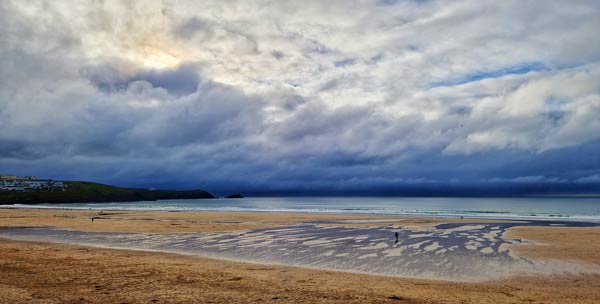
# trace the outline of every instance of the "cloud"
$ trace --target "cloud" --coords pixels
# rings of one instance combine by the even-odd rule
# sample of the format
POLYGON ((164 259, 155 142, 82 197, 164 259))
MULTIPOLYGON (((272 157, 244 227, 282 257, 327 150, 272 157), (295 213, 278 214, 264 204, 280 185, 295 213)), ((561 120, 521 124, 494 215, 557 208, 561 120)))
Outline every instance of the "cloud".
POLYGON ((133 82, 140 81, 146 82, 150 84, 154 87, 163 88, 170 94, 179 96, 191 94, 197 90, 197 87, 201 80, 199 76, 198 69, 191 64, 182 64, 175 68, 159 69, 145 69, 136 71, 134 74, 128 75, 124 71, 120 71, 117 66, 114 67, 110 65, 95 67, 89 67, 82 69, 82 74, 90 80, 93 85, 106 92, 112 92, 127 89, 133 82))
POLYGON ((448 2, 434 1, 327 1, 163 2, 159 1, 39 2, 4 1, 0 5, 0 147, 1 171, 61 178, 83 178, 135 186, 195 187, 202 185, 214 191, 320 191, 399 191, 408 187, 487 187, 490 183, 519 184, 580 184, 600 172, 597 155, 600 151, 600 43, 596 38, 600 5, 592 1, 565 3, 558 1, 448 2))
POLYGON ((536 176, 522 176, 520 177, 512 178, 506 179, 508 178, 493 178, 486 181, 496 183, 524 183, 528 184, 533 183, 533 184, 540 183, 565 183, 569 181, 559 178, 554 177, 536 176))
POLYGON ((588 176, 579 178, 575 181, 578 183, 581 183, 600 184, 600 174, 595 174, 588 176))

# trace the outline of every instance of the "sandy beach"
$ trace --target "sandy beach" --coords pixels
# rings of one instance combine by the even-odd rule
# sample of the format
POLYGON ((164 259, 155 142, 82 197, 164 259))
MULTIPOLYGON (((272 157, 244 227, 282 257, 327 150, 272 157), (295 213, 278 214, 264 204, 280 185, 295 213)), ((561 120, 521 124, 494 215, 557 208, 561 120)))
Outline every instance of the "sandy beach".
POLYGON ((600 227, 537 226, 525 223, 496 220, 278 213, 155 212, 16 209, 1 209, 0 225, 10 238, 3 237, 0 245, 0 303, 339 303, 594 303, 600 301, 600 266, 599 253, 600 227), (439 278, 428 268, 430 275, 426 278, 378 275, 316 269, 331 267, 360 269, 361 263, 385 274, 388 268, 420 269, 420 259, 429 263, 440 262, 439 278), (515 268, 502 276, 468 281, 448 279, 455 272, 461 272, 458 266, 475 271, 485 267, 502 267, 515 268), (94 246, 116 247, 125 244, 136 250, 119 250, 94 246), (400 244, 393 244, 393 230, 400 233, 400 244), (202 253, 215 253, 209 257, 191 254, 200 248, 202 253), (175 247, 180 254, 162 252, 175 247), (242 263, 240 257, 261 263, 242 263), (37 232, 17 227, 39 227, 37 232), (46 241, 40 241, 40 232, 45 233, 46 241), (454 253, 444 251, 455 246, 454 253), (459 265, 463 256, 469 259, 459 265), (402 266, 389 261, 402 261, 402 266), (226 259, 214 259, 222 254, 226 259), (281 249, 277 255, 270 254, 281 249))
POLYGON ((146 304, 159 303, 264 304, 326 303, 347 304, 408 303, 493 304, 600 304, 600 0, 569 1, 291 0, 199 1, 189 0, 0 0, 0 304, 146 304))

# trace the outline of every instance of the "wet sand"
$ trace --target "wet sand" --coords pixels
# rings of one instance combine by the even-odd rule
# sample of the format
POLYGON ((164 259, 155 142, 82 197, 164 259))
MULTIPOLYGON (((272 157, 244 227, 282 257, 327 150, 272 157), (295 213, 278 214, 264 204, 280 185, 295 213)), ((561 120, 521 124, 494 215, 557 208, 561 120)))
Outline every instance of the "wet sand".
MULTIPOLYGON (((37 303, 91 302, 102 303, 183 303, 264 303, 483 303, 592 303, 600 301, 600 277, 597 273, 572 271, 575 264, 586 270, 599 266, 597 251, 600 228, 571 227, 505 226, 504 239, 520 241, 505 245, 511 258, 533 261, 542 265, 548 260, 553 265, 566 265, 565 269, 554 268, 547 272, 523 273, 507 278, 476 282, 464 282, 401 278, 228 261, 163 253, 105 249, 82 246, 6 240, 0 241, 0 303, 28 302, 37 303)), ((240 242, 239 235, 248 233, 255 238, 241 248, 222 246, 223 251, 260 252, 260 248, 276 248, 282 226, 295 226, 305 229, 293 235, 305 234, 296 244, 309 251, 303 256, 310 257, 318 253, 326 261, 335 254, 346 254, 340 250, 352 247, 332 247, 332 239, 344 238, 340 234, 366 233, 378 239, 377 229, 395 229, 406 234, 401 237, 406 247, 428 240, 412 249, 414 257, 434 257, 438 251, 453 245, 438 241, 452 235, 462 239, 465 251, 471 235, 476 242, 488 244, 496 237, 500 221, 490 221, 431 218, 385 218, 370 216, 255 213, 111 212, 92 223, 89 216, 99 216, 97 211, 31 210, 0 210, 0 226, 52 226, 102 235, 149 235, 153 238, 171 234, 181 237, 192 232, 219 236, 212 244, 219 248, 224 244, 240 242), (457 223, 440 226, 447 222, 457 223)), ((353 244, 357 255, 352 260, 370 261, 385 251, 400 248, 387 240, 353 244)), ((480 247, 468 261, 499 254, 501 243, 490 252, 480 247)))

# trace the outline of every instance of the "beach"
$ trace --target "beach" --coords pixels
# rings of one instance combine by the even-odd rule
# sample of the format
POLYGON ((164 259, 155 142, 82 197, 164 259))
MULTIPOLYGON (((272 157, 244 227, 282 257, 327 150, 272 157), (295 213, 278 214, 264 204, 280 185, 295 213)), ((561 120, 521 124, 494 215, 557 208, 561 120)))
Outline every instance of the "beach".
POLYGON ((552 222, 534 223, 524 221, 333 214, 242 212, 180 212, 36 209, 0 209, 0 303, 324 303, 594 303, 600 301, 600 266, 599 253, 600 228, 593 225, 552 222), (399 232, 400 243, 395 244, 394 232, 399 232))

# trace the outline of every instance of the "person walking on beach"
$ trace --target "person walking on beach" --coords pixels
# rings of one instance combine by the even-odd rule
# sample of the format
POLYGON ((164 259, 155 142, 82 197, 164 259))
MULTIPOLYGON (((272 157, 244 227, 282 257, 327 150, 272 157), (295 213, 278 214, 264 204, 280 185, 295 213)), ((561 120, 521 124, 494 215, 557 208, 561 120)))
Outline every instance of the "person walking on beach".
POLYGON ((398 244, 399 242, 399 236, 398 232, 395 232, 395 244, 398 244))

